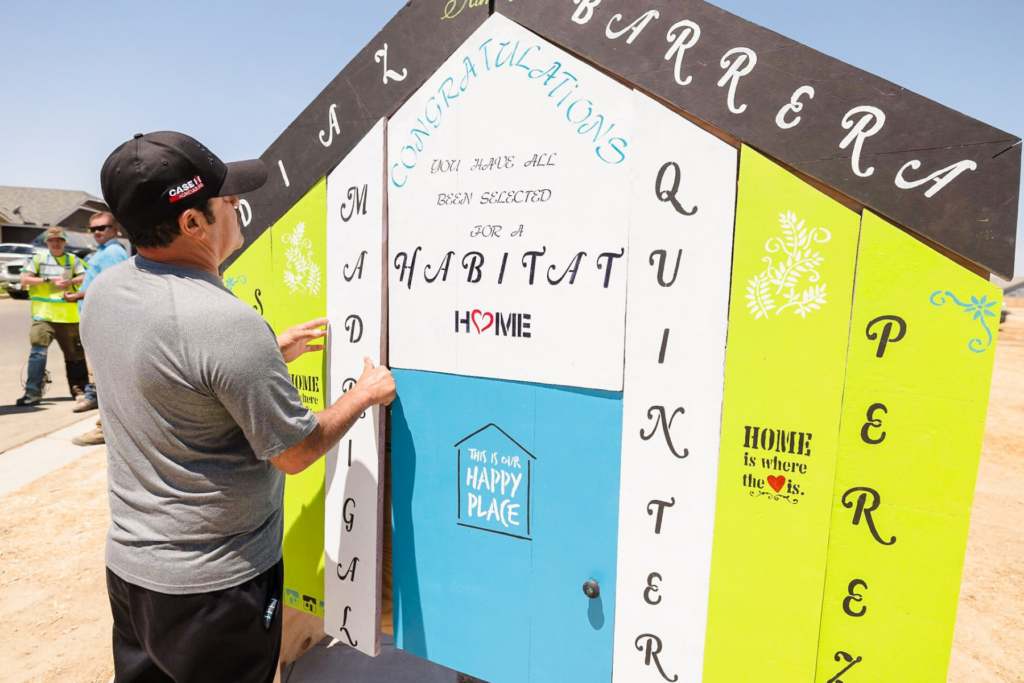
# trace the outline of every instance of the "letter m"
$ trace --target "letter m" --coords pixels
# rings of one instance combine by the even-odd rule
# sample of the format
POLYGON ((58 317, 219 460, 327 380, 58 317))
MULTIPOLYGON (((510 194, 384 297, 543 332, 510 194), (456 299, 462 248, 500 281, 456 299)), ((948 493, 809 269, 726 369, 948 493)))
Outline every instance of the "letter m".
POLYGON ((366 214, 366 208, 368 192, 368 184, 363 184, 361 191, 356 188, 352 188, 355 190, 355 209, 357 214, 364 215, 366 214))

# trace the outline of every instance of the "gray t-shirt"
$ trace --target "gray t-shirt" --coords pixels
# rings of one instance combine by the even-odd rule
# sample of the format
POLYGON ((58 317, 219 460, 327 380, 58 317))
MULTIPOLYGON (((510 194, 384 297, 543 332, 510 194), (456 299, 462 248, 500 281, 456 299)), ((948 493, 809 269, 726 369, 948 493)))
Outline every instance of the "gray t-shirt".
POLYGON ((301 441, 316 428, 317 419, 300 401, 270 326, 249 306, 233 296, 217 277, 197 270, 161 264, 137 256, 104 272, 91 284, 82 315, 81 334, 98 387, 103 428, 108 450, 108 471, 111 523, 106 542, 106 565, 126 582, 168 594, 193 594, 234 587, 266 571, 282 557, 284 475, 268 461, 301 441))

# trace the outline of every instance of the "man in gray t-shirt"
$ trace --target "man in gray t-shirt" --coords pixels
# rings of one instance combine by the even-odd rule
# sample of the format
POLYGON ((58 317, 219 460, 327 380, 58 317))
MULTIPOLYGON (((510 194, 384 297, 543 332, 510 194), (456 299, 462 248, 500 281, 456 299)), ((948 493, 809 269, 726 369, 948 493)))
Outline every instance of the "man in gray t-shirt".
POLYGON ((114 619, 114 655, 116 680, 221 681, 273 681, 279 649, 284 476, 303 471, 336 444, 366 409, 395 399, 394 382, 387 368, 374 368, 369 358, 361 380, 337 403, 315 416, 302 405, 285 364, 304 353, 324 349, 307 343, 323 337, 326 320, 311 321, 276 338, 265 320, 223 287, 218 266, 242 244, 235 195, 257 189, 268 177, 261 161, 224 164, 195 140, 177 133, 155 133, 126 142, 107 159, 101 175, 104 197, 140 254, 96 277, 84 306, 82 337, 105 395, 101 410, 107 444, 111 522, 106 545, 108 588, 114 619))
POLYGON ((319 421, 300 401, 273 333, 260 315, 225 289, 217 276, 199 270, 160 263, 136 256, 96 281, 87 300, 86 344, 91 348, 119 349, 93 358, 94 372, 103 377, 105 434, 108 445, 111 522, 106 545, 106 565, 111 571, 134 585, 172 594, 214 591, 240 584, 271 568, 281 557, 284 474, 269 462, 306 438, 319 421), (91 302, 103 299, 117 304, 92 307, 91 302))

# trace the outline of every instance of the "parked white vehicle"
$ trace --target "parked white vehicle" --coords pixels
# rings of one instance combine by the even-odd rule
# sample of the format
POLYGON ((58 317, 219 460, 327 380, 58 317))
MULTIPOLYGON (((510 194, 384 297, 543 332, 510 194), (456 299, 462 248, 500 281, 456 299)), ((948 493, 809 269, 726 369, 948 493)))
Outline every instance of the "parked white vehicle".
POLYGON ((28 294, 22 287, 20 283, 20 276, 21 270, 26 261, 37 253, 44 253, 46 249, 45 245, 39 247, 28 244, 10 243, 0 244, 0 287, 6 290, 14 298, 27 298, 28 294))
MULTIPOLYGON (((0 266, 12 261, 19 261, 31 256, 36 253, 41 251, 39 248, 30 244, 12 243, 0 244, 0 266)), ((45 244, 41 250, 45 252, 45 244)))

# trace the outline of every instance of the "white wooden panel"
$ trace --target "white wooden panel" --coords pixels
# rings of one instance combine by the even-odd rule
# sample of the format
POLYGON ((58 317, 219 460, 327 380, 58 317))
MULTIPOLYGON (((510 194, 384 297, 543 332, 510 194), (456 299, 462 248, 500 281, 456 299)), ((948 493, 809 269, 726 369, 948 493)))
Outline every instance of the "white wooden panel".
POLYGON ((631 91, 503 17, 494 15, 468 40, 389 122, 389 185, 391 353, 395 367, 620 391, 622 386, 631 124, 631 91))
MULTIPOLYGON (((386 294, 383 267, 386 245, 384 166, 386 120, 382 119, 327 178, 328 223, 327 228, 328 257, 327 312, 331 322, 328 355, 328 393, 331 404, 336 401, 360 378, 367 355, 375 364, 386 363, 386 330, 382 325, 386 294)), ((334 450, 327 454, 325 516, 325 629, 328 634, 372 657, 380 653, 384 456, 384 411, 376 407, 362 416, 334 450)))
POLYGON ((738 151, 644 95, 635 93, 629 272, 614 664, 614 680, 629 683, 664 680, 657 669, 659 661, 669 679, 689 683, 701 682, 715 504, 738 161, 738 151), (647 649, 661 654, 647 662, 647 649))

